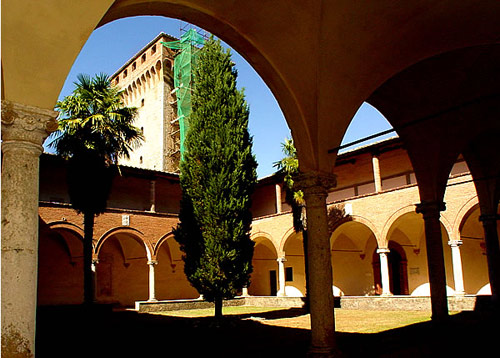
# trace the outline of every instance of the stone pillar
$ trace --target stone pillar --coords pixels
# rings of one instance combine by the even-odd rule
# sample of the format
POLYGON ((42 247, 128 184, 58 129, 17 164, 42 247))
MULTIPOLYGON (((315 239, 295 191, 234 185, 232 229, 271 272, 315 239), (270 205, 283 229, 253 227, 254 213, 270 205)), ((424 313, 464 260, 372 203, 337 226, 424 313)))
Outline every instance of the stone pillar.
POLYGON ((380 171, 379 160, 377 153, 372 155, 372 160, 373 174, 375 186, 375 192, 377 192, 377 193, 382 191, 382 184, 380 171))
POLYGON ((277 259, 278 263, 278 275, 279 285, 278 296, 286 296, 286 292, 285 287, 286 287, 285 270, 285 264, 284 264, 286 261, 285 257, 282 257, 277 259))
POLYGON ((150 183, 150 210, 151 212, 155 212, 156 206, 156 180, 151 180, 150 183))
POLYGON ((432 316, 433 321, 440 321, 448 318, 448 310, 446 286, 446 278, 442 240, 440 218, 440 211, 445 210, 445 202, 423 202, 416 205, 416 212, 423 214, 424 221, 426 245, 427 250, 428 270, 431 296, 432 316))
POLYGON ((2 100, 1 120, 2 124, 2 137, 1 210, 1 292, 2 356, 29 357, 34 356, 36 306, 37 302, 38 231, 39 173, 39 157, 43 150, 42 144, 48 134, 57 128, 56 112, 2 100))
POLYGON ((148 302, 157 302, 157 300, 155 294, 155 268, 154 266, 159 262, 155 260, 151 260, 146 263, 149 265, 149 297, 148 302))
POLYGON ((460 296, 465 295, 463 275, 461 255, 460 250, 460 246, 464 242, 460 240, 452 240, 448 243, 451 248, 453 270, 455 286, 455 295, 460 296))
POLYGON ((295 183, 296 189, 303 190, 306 206, 308 241, 307 239, 309 280, 308 287, 311 321, 311 344, 309 351, 309 357, 329 357, 338 351, 335 334, 334 309, 334 301, 332 289, 332 269, 330 245, 330 236, 328 230, 326 200, 328 193, 336 184, 336 178, 334 174, 314 172, 308 172, 298 176, 295 183))
POLYGON ((282 211, 282 196, 281 198, 282 187, 280 183, 276 183, 275 186, 275 191, 276 209, 276 213, 281 213, 282 211))
POLYGON ((496 214, 488 215, 482 214, 479 219, 482 222, 484 230, 488 269, 489 278, 493 301, 497 306, 500 305, 500 251, 497 227, 497 221, 500 217, 496 214))
POLYGON ((391 291, 390 290, 390 283, 389 272, 388 259, 387 254, 391 251, 387 248, 381 248, 377 250, 378 255, 379 253, 380 261, 381 281, 382 289, 382 296, 388 296, 392 295, 391 291))

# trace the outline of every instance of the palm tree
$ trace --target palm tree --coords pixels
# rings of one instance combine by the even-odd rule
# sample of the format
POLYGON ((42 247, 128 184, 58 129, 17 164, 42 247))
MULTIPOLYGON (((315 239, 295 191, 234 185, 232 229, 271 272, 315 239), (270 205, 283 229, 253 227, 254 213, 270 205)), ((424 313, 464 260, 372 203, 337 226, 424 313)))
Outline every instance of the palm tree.
POLYGON ((308 310, 308 259, 307 238, 308 240, 306 223, 305 202, 303 192, 300 190, 294 190, 294 179, 299 173, 299 164, 296 149, 293 142, 293 139, 285 139, 284 143, 282 143, 282 151, 285 156, 280 160, 274 163, 273 166, 277 168, 279 173, 284 174, 285 194, 285 201, 291 206, 294 230, 297 233, 302 233, 305 267, 306 289, 305 309, 308 310))
POLYGON ((54 148, 56 152, 68 160, 67 173, 68 191, 72 207, 79 213, 84 213, 84 304, 91 304, 94 300, 94 286, 92 268, 92 247, 94 218, 105 211, 107 199, 111 190, 112 181, 116 170, 119 158, 124 157, 129 158, 130 152, 141 144, 144 138, 141 130, 133 125, 134 120, 137 109, 124 106, 121 99, 121 92, 118 88, 112 87, 108 76, 104 74, 97 75, 93 78, 87 75, 80 74, 77 78, 76 87, 72 94, 57 102, 56 108, 59 112, 59 128, 52 136, 53 140, 49 143, 49 147, 54 148))

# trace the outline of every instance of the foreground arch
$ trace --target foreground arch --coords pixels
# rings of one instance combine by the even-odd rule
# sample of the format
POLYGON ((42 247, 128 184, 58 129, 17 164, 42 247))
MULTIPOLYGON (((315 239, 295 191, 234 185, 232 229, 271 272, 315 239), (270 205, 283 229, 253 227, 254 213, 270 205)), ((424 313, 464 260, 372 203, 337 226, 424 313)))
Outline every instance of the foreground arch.
MULTIPOLYGON (((2 229, 6 270, 16 271, 18 260, 27 263, 26 292, 13 282, 8 291, 11 296, 2 296, 4 309, 18 296, 33 297, 36 254, 16 259, 21 253, 36 252, 37 161, 44 136, 52 130, 55 114, 51 112, 68 71, 87 38, 96 26, 123 17, 141 15, 160 15, 176 17, 196 24, 213 32, 242 54, 257 71, 272 90, 284 113, 297 147, 301 170, 308 178, 302 181, 313 235, 310 239, 311 292, 318 307, 312 307, 312 354, 329 354, 336 349, 333 314, 333 300, 327 292, 332 283, 321 278, 330 276, 331 267, 329 259, 328 234, 325 211, 325 192, 336 184, 331 173, 344 132, 359 106, 367 99, 383 112, 393 125, 405 124, 409 117, 386 115, 396 108, 411 109, 393 96, 383 98, 385 94, 407 95, 410 103, 428 103, 410 96, 412 89, 400 74, 417 63, 424 64, 413 68, 414 79, 429 79, 447 67, 429 67, 423 60, 451 52, 450 58, 485 60, 471 76, 498 84, 498 79, 487 74, 498 74, 498 62, 492 56, 479 56, 482 52, 470 52, 464 57, 451 51, 498 43, 498 16, 500 4, 497 0, 450 2, 437 7, 433 2, 409 2, 396 6, 389 0, 373 2, 362 7, 355 2, 316 1, 312 2, 278 0, 271 2, 250 2, 186 0, 181 1, 165 0, 94 0, 61 5, 55 0, 36 2, 23 0, 2 3, 2 107, 13 106, 14 110, 2 111, 2 149, 4 153, 2 173, 2 214, 10 224, 2 229), (22 193, 24 207, 16 207, 17 193, 22 193), (295 55, 298 47, 307 56, 295 55), (24 44, 27 38, 32 40, 29 47, 24 44), (33 122, 38 134, 33 136, 33 122), (31 239, 20 243, 19 237, 31 239)), ((451 116, 442 116, 420 131, 398 132, 410 150, 427 215, 432 208, 432 221, 429 225, 428 236, 433 237, 440 231, 438 221, 444 175, 449 173, 450 158, 456 158, 458 146, 433 157, 419 148, 421 133, 435 133, 433 150, 439 150, 439 135, 448 133, 447 129, 459 129, 451 116)), ((21 311, 28 328, 20 328, 17 313, 6 309, 6 318, 2 315, 5 342, 4 349, 18 346, 13 337, 23 336, 23 355, 32 356, 35 310, 32 298, 21 311)), ((477 132, 499 123, 479 104, 468 107, 459 132, 469 135, 471 128, 477 132), (478 125, 473 114, 480 114, 485 120, 478 125)), ((486 90, 494 87, 472 85, 478 97, 457 96, 454 105, 461 106, 484 96, 499 94, 486 90)), ((442 275, 440 240, 434 237, 427 242, 434 245, 430 258, 442 275)), ((414 115, 433 116, 450 108, 425 104, 414 115)), ((9 285, 9 275, 3 275, 2 284, 9 285)), ((414 91, 432 96, 433 91, 414 91)), ((437 95, 441 104, 451 103, 437 95)), ((490 101, 491 107, 497 112, 495 101, 490 101)), ((454 81, 444 81, 453 89, 454 81)), ((466 61, 449 61, 463 65, 466 61)), ((468 144, 463 136, 459 142, 468 144)), ((496 223, 489 219, 489 227, 496 223)), ((444 94, 457 92, 439 91, 444 94)), ((443 292, 435 292, 442 298, 443 292)))

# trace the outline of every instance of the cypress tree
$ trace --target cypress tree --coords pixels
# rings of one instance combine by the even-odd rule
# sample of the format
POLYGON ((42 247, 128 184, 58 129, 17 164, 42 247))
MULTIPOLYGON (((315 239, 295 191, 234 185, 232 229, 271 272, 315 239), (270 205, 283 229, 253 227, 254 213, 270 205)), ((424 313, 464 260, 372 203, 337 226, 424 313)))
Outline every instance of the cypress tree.
POLYGON ((195 72, 191 114, 180 171, 180 182, 182 190, 181 208, 179 216, 180 222, 174 231, 175 237, 183 251, 184 271, 189 281, 207 301, 215 303, 215 319, 222 318, 222 300, 233 298, 241 289, 249 284, 254 244, 249 237, 252 217, 250 212, 251 198, 256 182, 256 161, 252 153, 252 139, 248 132, 249 109, 244 97, 244 93, 236 88, 237 72, 232 62, 229 50, 223 51, 220 41, 210 38, 201 51, 195 72))

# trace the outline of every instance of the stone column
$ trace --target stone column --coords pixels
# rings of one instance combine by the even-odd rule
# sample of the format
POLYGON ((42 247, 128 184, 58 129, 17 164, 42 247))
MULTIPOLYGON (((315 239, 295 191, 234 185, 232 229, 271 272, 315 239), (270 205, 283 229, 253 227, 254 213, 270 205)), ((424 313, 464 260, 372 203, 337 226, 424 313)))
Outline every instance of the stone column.
POLYGON ((488 215, 484 214, 478 219, 482 222, 484 230, 488 269, 489 278, 493 301, 497 306, 500 305, 500 252, 497 225, 498 215, 494 214, 488 215))
POLYGON ((155 296, 155 268, 154 266, 159 262, 155 260, 151 260, 146 263, 149 265, 149 297, 148 302, 157 302, 157 300, 155 296))
POLYGON ((427 250, 428 270, 431 296, 432 316, 433 321, 440 321, 448 318, 448 310, 446 286, 446 278, 442 240, 440 218, 440 212, 445 210, 445 202, 423 202, 416 205, 416 212, 423 214, 424 221, 426 245, 427 250))
POLYGON ((373 174, 375 186, 375 192, 377 192, 377 193, 382 191, 382 187, 381 176, 380 172, 379 159, 377 154, 373 154, 372 156, 372 160, 373 174))
POLYGON ((463 275, 461 255, 460 250, 460 246, 464 242, 460 240, 452 240, 448 242, 448 243, 451 248, 453 270, 455 286, 455 295, 460 296, 465 295, 463 275))
POLYGON ((282 187, 280 183, 276 183, 275 186, 275 191, 276 209, 276 213, 281 213, 282 211, 282 196, 281 198, 282 187))
POLYGON ((388 259, 387 254, 391 251, 387 248, 381 248, 377 250, 378 255, 379 253, 380 261, 381 281, 382 289, 382 296, 388 296, 392 295, 391 291, 390 290, 390 283, 389 272, 388 259))
POLYGON ((310 172, 298 175, 295 187, 303 191, 306 204, 307 227, 308 237, 307 241, 309 278, 308 287, 311 321, 311 344, 309 351, 309 357, 329 357, 338 351, 335 334, 334 309, 334 301, 332 289, 332 269, 330 245, 330 236, 328 230, 326 200, 328 191, 336 186, 336 178, 334 174, 314 172, 310 172))
POLYGON ((286 261, 285 257, 282 257, 277 259, 278 263, 278 273, 279 287, 278 296, 286 296, 286 292, 285 287, 286 287, 285 270, 285 264, 284 264, 286 261))
POLYGON ((2 100, 1 120, 2 124, 2 137, 1 210, 1 292, 2 356, 34 357, 34 348, 37 295, 38 239, 39 164, 39 157, 43 150, 42 144, 48 134, 57 128, 56 112, 2 100))

